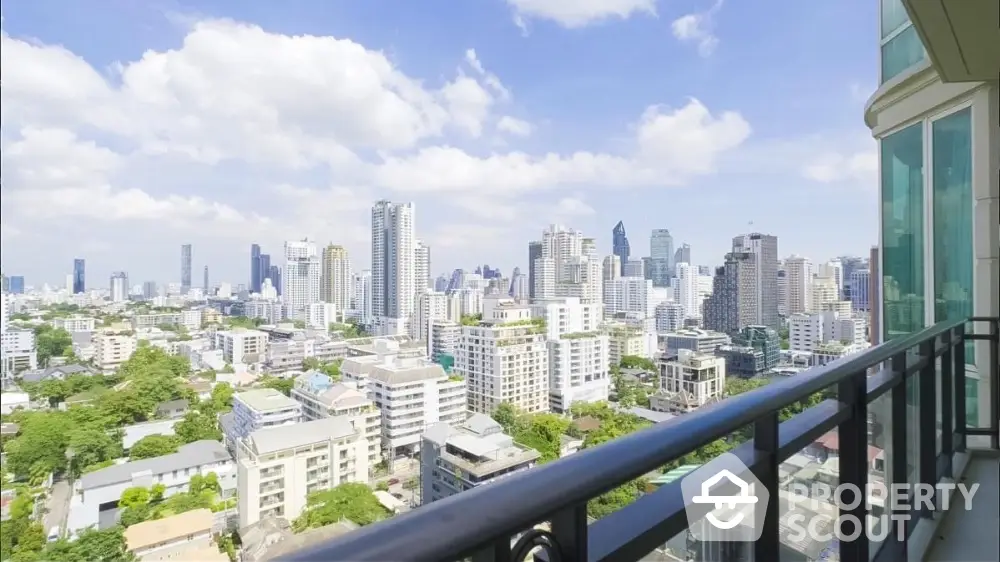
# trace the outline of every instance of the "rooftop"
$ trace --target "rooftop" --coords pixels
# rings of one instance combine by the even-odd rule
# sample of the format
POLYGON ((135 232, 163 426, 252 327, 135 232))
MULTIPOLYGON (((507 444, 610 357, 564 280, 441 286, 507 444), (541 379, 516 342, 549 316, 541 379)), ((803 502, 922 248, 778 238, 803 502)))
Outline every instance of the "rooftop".
POLYGON ((238 393, 233 398, 237 399, 253 410, 262 412, 269 411, 290 409, 300 407, 299 403, 277 390, 269 388, 260 388, 238 393))
POLYGON ((160 519, 142 522, 128 527, 124 533, 125 538, 128 549, 132 551, 149 547, 162 542, 176 540, 192 535, 211 530, 213 522, 212 512, 208 509, 197 509, 160 519))
POLYGON ((87 490, 131 481, 135 474, 147 472, 151 474, 161 474, 224 461, 231 460, 231 456, 219 441, 202 440, 182 445, 177 452, 169 455, 135 461, 109 467, 85 474, 80 479, 82 489, 87 490))
POLYGON ((442 366, 436 363, 429 363, 423 362, 400 365, 395 363, 389 364, 382 364, 373 367, 370 373, 370 379, 381 382, 387 385, 398 385, 438 379, 447 376, 442 366))
POLYGON ((335 416, 301 423, 264 428, 252 432, 248 437, 249 445, 260 455, 264 455, 287 449, 305 446, 334 439, 341 439, 355 434, 355 428, 345 416, 335 416))
POLYGON ((527 463, 538 459, 540 455, 537 451, 514 442, 510 436, 504 433, 498 423, 491 418, 481 414, 474 414, 462 425, 454 427, 442 422, 431 424, 423 434, 423 438, 441 447, 440 456, 465 471, 478 476, 487 476, 509 467, 527 463), (449 447, 455 452, 448 452, 449 447))

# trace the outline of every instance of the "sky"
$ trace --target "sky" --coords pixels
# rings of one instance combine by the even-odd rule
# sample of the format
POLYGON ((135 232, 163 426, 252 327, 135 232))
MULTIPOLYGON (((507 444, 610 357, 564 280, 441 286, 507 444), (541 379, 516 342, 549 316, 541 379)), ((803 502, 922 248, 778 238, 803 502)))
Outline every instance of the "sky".
POLYGON ((735 235, 754 230, 778 236, 780 255, 801 254, 818 261, 841 255, 865 255, 877 238, 877 147, 863 121, 863 106, 878 77, 877 1, 865 0, 816 3, 797 0, 419 0, 149 0, 8 0, 2 6, 2 186, 0 262, 6 275, 25 275, 27 285, 62 284, 74 258, 86 258, 89 286, 103 286, 112 271, 127 270, 132 282, 180 280, 180 244, 191 243, 196 281, 208 264, 213 282, 248 283, 250 243, 280 256, 284 240, 304 238, 345 245, 357 270, 370 265, 370 206, 379 199, 416 203, 416 235, 431 247, 433 275, 486 263, 504 270, 527 266, 527 244, 552 222, 575 228, 597 239, 600 252, 610 253, 612 227, 623 220, 635 255, 648 255, 650 230, 668 228, 677 244, 689 243, 696 264, 718 265, 735 235))

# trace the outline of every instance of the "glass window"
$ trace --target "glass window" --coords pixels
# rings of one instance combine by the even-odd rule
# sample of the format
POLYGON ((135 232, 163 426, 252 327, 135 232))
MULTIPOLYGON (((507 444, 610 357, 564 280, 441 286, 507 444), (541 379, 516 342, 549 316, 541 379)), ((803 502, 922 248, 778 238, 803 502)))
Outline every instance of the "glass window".
POLYGON ((883 39, 902 26, 910 21, 901 0, 880 0, 881 8, 881 37, 883 39))
POLYGON ((924 253, 923 150, 922 124, 916 124, 881 140, 881 192, 882 202, 883 320, 885 341, 918 331, 925 326, 924 301, 924 253))
MULTIPOLYGON (((973 312, 974 240, 973 227, 972 168, 972 131, 971 108, 966 108, 932 123, 932 167, 935 322, 970 317, 973 312)), ((978 425, 978 401, 979 379, 971 374, 967 380, 966 405, 968 423, 972 428, 978 425)), ((966 349, 966 363, 974 364, 974 344, 970 341, 966 349)))
POLYGON ((910 26, 881 46, 881 79, 883 83, 896 76, 924 59, 925 55, 924 48, 914 27, 910 26))

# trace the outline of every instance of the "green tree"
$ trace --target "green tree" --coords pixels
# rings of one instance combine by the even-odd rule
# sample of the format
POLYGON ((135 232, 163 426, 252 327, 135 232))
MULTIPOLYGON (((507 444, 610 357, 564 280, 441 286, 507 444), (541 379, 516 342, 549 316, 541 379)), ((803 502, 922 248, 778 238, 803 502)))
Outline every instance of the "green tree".
POLYGON ((638 356, 624 355, 619 363, 621 368, 641 369, 648 372, 656 373, 658 370, 655 362, 647 358, 638 356))
POLYGON ((310 528, 323 527, 343 520, 347 520, 362 526, 384 519, 389 516, 389 512, 381 505, 369 486, 359 483, 345 483, 330 490, 315 492, 308 495, 307 508, 293 523, 294 531, 300 532, 310 528))
POLYGON ((387 482, 385 481, 380 481, 376 483, 375 490, 378 491, 387 491, 389 490, 389 486, 387 482))
POLYGON ((233 387, 227 383, 218 383, 212 389, 210 401, 212 410, 216 412, 225 412, 230 410, 232 406, 232 399, 234 392, 233 387))
POLYGON ((294 380, 290 378, 280 378, 268 375, 260 378, 260 384, 265 388, 270 388, 278 391, 290 397, 291 390, 294 386, 294 380))
POLYGON ((175 435, 181 439, 184 443, 189 443, 201 440, 222 440, 222 434, 218 427, 217 419, 211 415, 196 411, 189 411, 181 421, 176 424, 174 429, 175 435))
POLYGON ((303 359, 302 365, 303 370, 307 371, 312 370, 318 370, 320 367, 320 363, 318 359, 314 357, 307 357, 303 359))
POLYGON ((90 561, 113 562, 137 562, 139 558, 128 552, 124 536, 124 527, 117 526, 108 529, 100 530, 88 529, 81 532, 75 541, 60 540, 49 544, 45 549, 42 555, 42 559, 48 562, 79 562, 90 561))
POLYGON ((341 380, 341 375, 340 371, 341 361, 337 360, 320 366, 319 370, 331 378, 332 380, 337 381, 341 380))
POLYGON ((67 447, 74 451, 73 464, 70 468, 74 476, 81 474, 81 468, 94 464, 117 458, 122 455, 122 450, 120 436, 116 434, 110 434, 105 430, 97 426, 85 426, 71 429, 68 436, 67 447))
POLYGON ((40 366, 48 366, 49 360, 53 357, 61 357, 68 351, 72 354, 72 337, 65 329, 57 329, 48 324, 40 324, 34 328, 37 359, 40 366))
POLYGON ((172 435, 148 435, 133 444, 129 452, 129 456, 132 461, 158 457, 174 453, 177 451, 182 443, 180 438, 172 435))
POLYGON ((135 508, 148 505, 151 499, 151 493, 149 489, 142 487, 130 487, 123 491, 118 503, 119 507, 128 508, 135 508))

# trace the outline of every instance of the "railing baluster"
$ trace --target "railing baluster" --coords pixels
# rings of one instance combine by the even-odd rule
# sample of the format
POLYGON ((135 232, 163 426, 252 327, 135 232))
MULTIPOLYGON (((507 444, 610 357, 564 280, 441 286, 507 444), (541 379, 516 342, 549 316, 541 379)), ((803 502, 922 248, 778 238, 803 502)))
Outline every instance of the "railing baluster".
POLYGON ((587 504, 582 504, 559 512, 552 518, 551 526, 556 545, 560 552, 562 562, 579 561, 588 560, 587 541, 588 522, 587 517, 587 504))
POLYGON ((954 446, 953 442, 954 422, 954 398, 952 374, 953 370, 953 352, 955 343, 952 332, 948 331, 942 335, 943 342, 945 349, 940 359, 941 369, 940 378, 941 403, 942 411, 941 415, 942 423, 941 435, 942 443, 942 453, 944 460, 944 466, 941 474, 937 475, 939 480, 944 477, 951 478, 953 474, 953 462, 954 446))
POLYGON ((989 323, 990 327, 989 353, 990 367, 990 383, 989 390, 991 398, 990 405, 990 423, 993 430, 991 437, 991 447, 995 450, 1000 448, 1000 319, 991 319, 989 323))
MULTIPOLYGON (((920 444, 918 448, 918 481, 925 486, 933 486, 936 482, 937 471, 936 466, 937 447, 936 428, 936 398, 935 385, 936 361, 935 356, 936 338, 931 338, 920 345, 920 356, 926 363, 917 374, 918 402, 918 440, 920 444)), ((927 509, 921 506, 921 515, 925 517, 932 517, 935 509, 927 509)), ((933 498, 933 505, 937 506, 937 498, 933 498)))
POLYGON ((955 395, 955 429, 956 435, 955 452, 966 452, 967 440, 967 424, 966 401, 967 397, 966 378, 966 352, 965 325, 963 324, 954 328, 954 336, 957 342, 954 352, 953 371, 955 395))
POLYGON ((758 456, 764 456, 765 460, 755 472, 755 475, 763 486, 767 489, 770 499, 767 504, 763 522, 756 522, 763 528, 759 539, 754 542, 754 560, 760 562, 775 559, 779 549, 779 533, 780 505, 778 487, 778 475, 779 419, 778 412, 776 411, 755 421, 753 442, 754 448, 758 456))
POLYGON ((473 562, 511 562, 511 537, 497 538, 493 543, 474 554, 471 558, 473 562))
MULTIPOLYGON (((890 432, 888 445, 890 453, 887 469, 889 495, 886 499, 886 506, 896 505, 893 484, 906 484, 908 479, 907 406, 906 380, 904 376, 907 366, 907 355, 904 351, 891 359, 891 369, 899 378, 892 388, 890 396, 890 432)), ((891 509, 893 530, 880 550, 878 561, 906 560, 907 542, 910 526, 905 516, 910 515, 905 509, 891 509)))
POLYGON ((867 392, 866 375, 867 371, 862 371, 847 378, 838 384, 839 401, 851 410, 851 415, 839 425, 840 458, 839 463, 841 483, 851 485, 849 492, 841 495, 840 520, 841 532, 848 536, 858 536, 853 540, 840 542, 840 559, 845 562, 869 562, 869 543, 867 533, 867 505, 868 459, 867 455, 868 439, 867 392), (849 520, 861 525, 861 529, 848 528, 844 525, 849 520))

